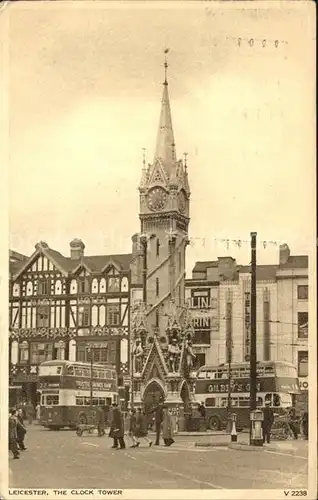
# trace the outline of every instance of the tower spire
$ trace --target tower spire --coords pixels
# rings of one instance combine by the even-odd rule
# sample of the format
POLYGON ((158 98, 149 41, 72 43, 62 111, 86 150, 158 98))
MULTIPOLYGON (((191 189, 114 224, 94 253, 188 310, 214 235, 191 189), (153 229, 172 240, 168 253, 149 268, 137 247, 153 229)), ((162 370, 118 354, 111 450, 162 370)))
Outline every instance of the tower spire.
POLYGON ((165 49, 164 53, 165 55, 165 61, 164 65, 165 71, 165 76, 164 85, 168 85, 167 76, 168 65, 167 58, 167 54, 169 51, 169 49, 165 49))
POLYGON ((164 49, 165 59, 164 65, 165 73, 165 79, 163 85, 163 92, 160 117, 157 138, 155 154, 155 159, 158 158, 162 160, 168 173, 170 173, 172 165, 176 160, 175 144, 172 124, 168 84, 167 71, 168 67, 167 56, 169 49, 164 49))

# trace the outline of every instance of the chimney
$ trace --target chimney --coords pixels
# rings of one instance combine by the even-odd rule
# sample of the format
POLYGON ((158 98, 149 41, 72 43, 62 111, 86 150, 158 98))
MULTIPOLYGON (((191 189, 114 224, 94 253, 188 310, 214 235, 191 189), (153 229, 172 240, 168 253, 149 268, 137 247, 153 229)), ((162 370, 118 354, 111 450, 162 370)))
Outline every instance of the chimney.
POLYGON ((279 264, 282 265, 287 263, 289 259, 290 255, 290 249, 288 245, 286 244, 284 244, 279 246, 279 264))
POLYGON ((220 281, 228 280, 232 280, 235 279, 236 267, 237 267, 235 258, 229 257, 218 257, 218 273, 220 281))
POLYGON ((84 252, 85 246, 81 239, 74 238, 70 243, 70 252, 71 260, 77 260, 81 259, 84 255, 84 252))

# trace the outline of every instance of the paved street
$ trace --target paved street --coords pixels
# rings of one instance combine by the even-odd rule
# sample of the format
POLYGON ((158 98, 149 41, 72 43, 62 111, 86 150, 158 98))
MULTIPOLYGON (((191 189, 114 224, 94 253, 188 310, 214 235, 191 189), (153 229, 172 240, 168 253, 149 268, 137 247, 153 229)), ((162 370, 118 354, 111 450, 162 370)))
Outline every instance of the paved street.
POLYGON ((149 446, 143 441, 138 449, 129 449, 130 441, 126 438, 127 450, 118 451, 110 448, 112 441, 107 437, 100 438, 94 435, 77 436, 74 431, 64 430, 56 432, 44 429, 40 426, 33 425, 28 427, 26 441, 27 451, 23 452, 20 460, 13 460, 10 453, 9 465, 10 471, 10 487, 43 488, 126 488, 141 489, 145 488, 162 489, 179 488, 183 489, 254 488, 298 489, 307 487, 307 442, 301 440, 284 443, 277 447, 277 451, 269 450, 245 451, 233 449, 222 446, 220 440, 229 440, 229 436, 209 436, 210 441, 220 442, 220 446, 208 447, 196 447, 195 443, 208 441, 204 436, 176 436, 176 443, 170 448, 149 446))

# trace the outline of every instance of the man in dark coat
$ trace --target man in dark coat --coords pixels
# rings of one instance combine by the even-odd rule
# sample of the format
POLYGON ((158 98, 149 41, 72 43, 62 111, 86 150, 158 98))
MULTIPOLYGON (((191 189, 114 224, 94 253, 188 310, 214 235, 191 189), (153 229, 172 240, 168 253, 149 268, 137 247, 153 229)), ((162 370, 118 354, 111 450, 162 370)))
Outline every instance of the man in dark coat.
POLYGON ((265 406, 263 410, 263 420, 262 424, 263 436, 263 443, 265 443, 265 441, 269 444, 270 442, 271 428, 273 424, 274 420, 274 416, 273 411, 270 407, 270 401, 265 401, 265 406))
POLYGON ((160 437, 161 429, 163 418, 163 400, 161 399, 159 404, 156 408, 155 406, 154 410, 151 412, 155 414, 155 424, 156 438, 155 445, 158 446, 160 442, 160 437))
POLYGON ((198 412, 199 410, 200 415, 204 420, 206 416, 206 408, 204 404, 204 402, 201 402, 198 407, 198 412))
POLYGON ((24 441, 25 435, 27 431, 24 425, 23 412, 21 408, 17 411, 17 443, 19 447, 19 449, 23 451, 27 449, 25 446, 24 441))
POLYGON ((120 449, 125 449, 126 447, 124 439, 124 423, 122 414, 117 404, 113 403, 112 408, 112 417, 111 421, 109 437, 113 438, 113 444, 112 448, 118 449, 118 444, 120 445, 120 449))
POLYGON ((17 413, 16 409, 12 409, 10 413, 9 420, 9 450, 12 451, 13 455, 14 455, 14 459, 19 459, 19 452, 17 444, 17 420, 16 413, 17 413))

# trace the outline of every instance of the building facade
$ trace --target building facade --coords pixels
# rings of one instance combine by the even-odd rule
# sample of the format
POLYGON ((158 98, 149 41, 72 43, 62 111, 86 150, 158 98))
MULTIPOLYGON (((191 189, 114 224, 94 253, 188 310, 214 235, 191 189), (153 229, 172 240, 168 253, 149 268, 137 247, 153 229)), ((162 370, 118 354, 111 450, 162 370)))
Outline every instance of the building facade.
MULTIPOLYGON (((230 355, 232 362, 249 361, 251 325, 251 266, 239 266, 232 257, 223 257, 215 261, 197 262, 193 270, 192 279, 186 281, 186 294, 192 307, 201 318, 200 323, 194 323, 194 329, 198 328, 198 336, 194 338, 194 348, 197 356, 196 365, 227 363, 230 355), (210 345, 205 344, 210 337, 210 345), (205 328, 201 334, 203 324, 205 328), (211 302, 209 296, 214 298, 211 302)), ((306 403, 308 399, 308 256, 291 256, 288 245, 281 245, 279 252, 279 263, 275 265, 258 265, 256 270, 257 290, 257 361, 271 360, 287 362, 295 366, 297 370, 301 394, 297 399, 306 403)))
POLYGON ((81 361, 88 361, 91 351, 95 362, 109 363, 115 365, 121 386, 122 377, 128 373, 129 348, 128 335, 129 328, 130 274, 131 255, 113 255, 85 256, 84 252, 85 246, 81 240, 74 239, 70 244, 70 255, 66 257, 51 248, 44 242, 38 243, 33 254, 29 257, 17 259, 12 263, 10 254, 9 361, 9 370, 10 402, 14 405, 17 399, 30 399, 35 405, 38 400, 38 365, 45 361, 55 359, 65 359, 81 361))

